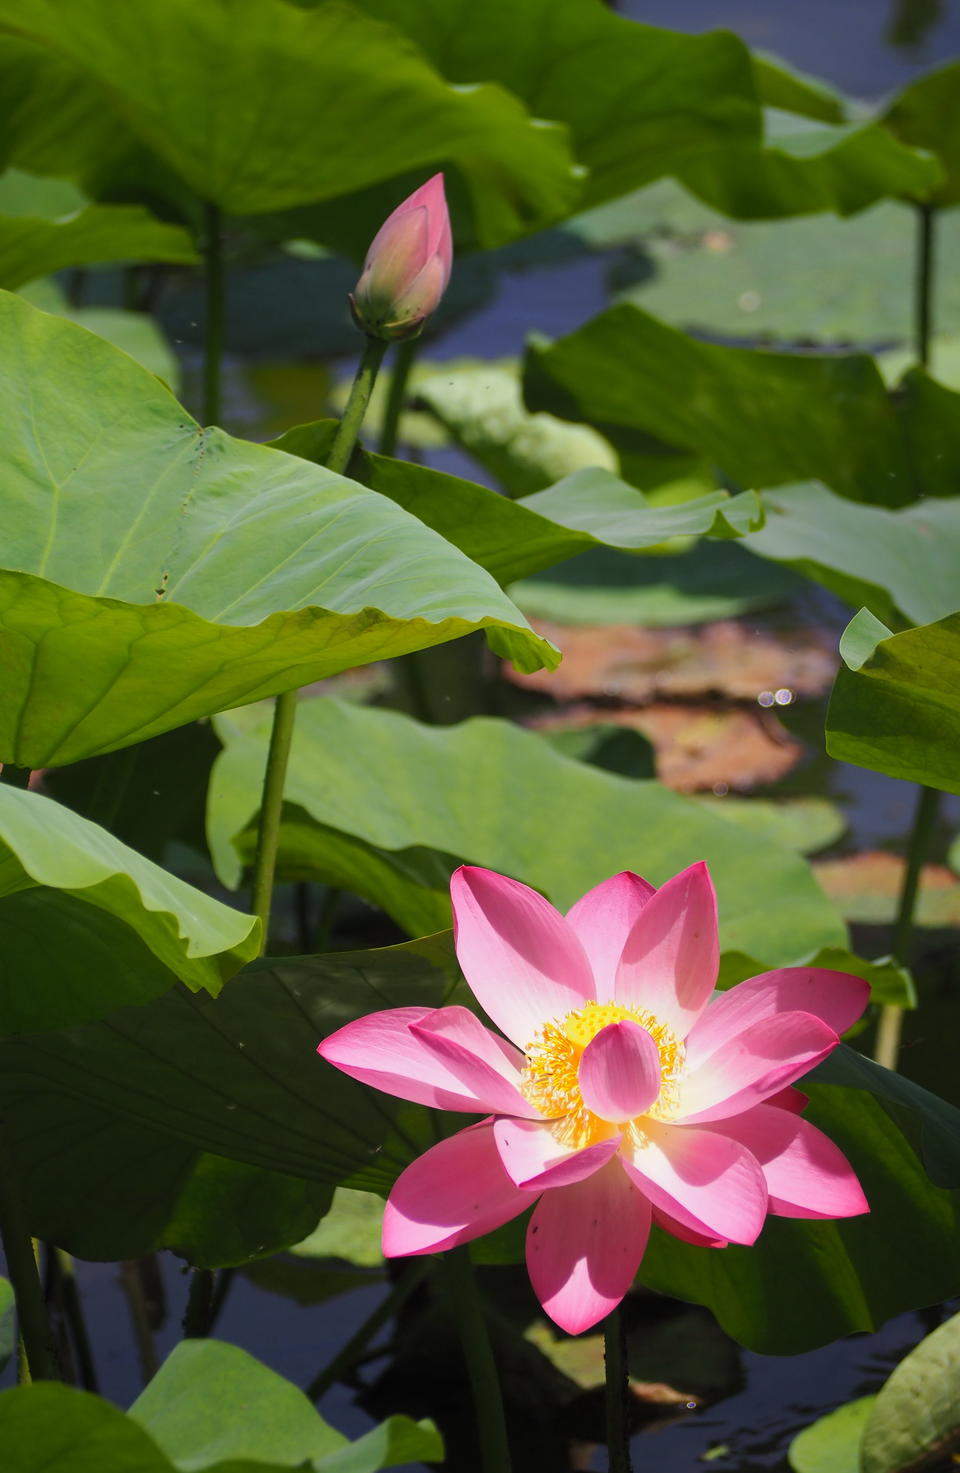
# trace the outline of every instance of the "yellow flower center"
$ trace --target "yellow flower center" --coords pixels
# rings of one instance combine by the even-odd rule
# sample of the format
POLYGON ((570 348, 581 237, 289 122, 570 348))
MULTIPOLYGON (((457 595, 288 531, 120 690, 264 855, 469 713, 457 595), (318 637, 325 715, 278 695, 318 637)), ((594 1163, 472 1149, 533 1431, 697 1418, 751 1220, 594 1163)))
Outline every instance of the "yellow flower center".
POLYGON ((579 1149, 608 1137, 615 1127, 590 1111, 583 1102, 578 1079, 579 1062, 588 1043, 607 1025, 625 1020, 636 1022, 651 1035, 660 1055, 660 1092, 645 1114, 656 1119, 669 1119, 677 1104, 679 1079, 684 1066, 685 1050, 682 1040, 666 1025, 649 1012, 612 1003, 589 1002, 560 1020, 547 1021, 528 1046, 520 1087, 524 1097, 549 1119, 555 1120, 554 1134, 560 1143, 579 1149))

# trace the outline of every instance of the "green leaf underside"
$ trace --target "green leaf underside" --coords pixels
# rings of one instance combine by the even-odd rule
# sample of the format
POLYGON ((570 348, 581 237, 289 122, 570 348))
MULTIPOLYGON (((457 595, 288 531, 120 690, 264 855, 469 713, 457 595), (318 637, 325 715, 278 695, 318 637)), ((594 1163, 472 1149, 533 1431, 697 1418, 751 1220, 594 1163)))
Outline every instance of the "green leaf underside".
POLYGON ((27 766, 57 765, 135 742, 191 720, 361 664, 444 641, 479 628, 490 630, 499 650, 528 665, 557 659, 491 579, 435 533, 374 492, 304 461, 197 426, 154 377, 93 335, 7 296, 0 298, 0 359, 5 369, 0 407, 10 466, 0 497, 4 521, 12 530, 0 579, 0 662, 6 695, 0 714, 0 758, 27 766))
MULTIPOLYGON (((694 861, 708 859, 718 891, 724 945, 740 947, 774 965, 818 947, 843 944, 843 928, 800 857, 715 815, 654 782, 624 779, 564 757, 538 736, 504 722, 479 717, 449 728, 432 728, 395 713, 319 697, 300 703, 289 768, 280 849, 281 872, 289 876, 308 876, 356 891, 381 906, 414 935, 449 925, 448 877, 458 860, 483 865, 538 887, 562 910, 610 873, 632 868, 657 884, 694 861)), ((219 726, 220 733, 247 732, 227 745, 212 774, 208 803, 208 841, 223 879, 235 883, 240 869, 231 841, 253 820, 266 748, 268 713, 254 710, 219 726)))
MULTIPOLYGON (((586 467, 569 474, 549 488, 512 501, 486 487, 409 462, 361 452, 350 465, 355 477, 435 530, 503 584, 524 578, 593 547, 604 546, 640 554, 675 537, 739 538, 763 525, 763 514, 758 498, 750 492, 731 497, 721 490, 675 505, 650 505, 642 493, 604 467, 586 467)), ((321 464, 332 442, 333 423, 324 421, 291 429, 273 443, 277 448, 321 464)))
POLYGON ((0 784, 0 935, 3 941, 0 974, 0 1031, 30 1031, 99 1017, 120 1005, 148 1001, 179 979, 191 988, 216 993, 224 981, 258 953, 259 922, 200 892, 132 850, 97 825, 37 793, 0 784))
POLYGON ((848 603, 865 605, 876 617, 890 624, 932 622, 954 612, 959 600, 956 571, 960 558, 960 497, 929 499, 898 510, 855 504, 819 485, 809 484, 772 490, 762 496, 767 515, 764 527, 743 541, 748 551, 787 564, 830 589, 848 603))
POLYGON ((957 1396, 957 1381, 960 1368, 960 1315, 954 1315, 930 1334, 894 1370, 876 1398, 864 1428, 861 1449, 861 1473, 898 1473, 930 1466, 942 1459, 947 1466, 960 1440, 960 1407, 957 1396))
POLYGON ((932 202, 943 207, 960 203, 960 78, 960 63, 953 61, 934 69, 911 82, 891 103, 884 114, 883 122, 900 139, 913 146, 930 150, 938 157, 945 174, 942 184, 933 192, 932 202))
POLYGON ((53 274, 65 268, 108 262, 139 261, 196 264, 198 256, 189 234, 182 227, 160 221, 139 205, 97 205, 81 200, 66 211, 53 213, 44 207, 49 181, 30 181, 36 195, 36 211, 29 209, 29 193, 22 199, 29 176, 21 175, 12 182, 18 198, 9 200, 10 173, 0 177, 0 287, 13 290, 30 281, 53 274))
POLYGON ((693 36, 635 23, 582 0, 529 0, 520 7, 507 0, 486 0, 481 13, 471 0, 432 0, 414 5, 408 0, 360 0, 361 8, 411 35, 445 76, 463 84, 489 77, 521 98, 535 116, 559 120, 568 126, 577 157, 588 168, 581 208, 615 196, 673 170, 679 161, 709 147, 757 137, 760 125, 750 57, 741 41, 727 32, 693 36))
POLYGON ((711 152, 705 151, 682 167, 678 175, 688 189, 715 209, 739 219, 776 219, 827 211, 844 216, 853 214, 883 198, 907 196, 922 198, 932 194, 943 179, 943 169, 935 157, 906 146, 879 123, 804 124, 790 118, 761 148, 747 144, 711 152))
MULTIPOLYGON (((24 1183, 32 1219, 48 1178, 64 1191, 59 1158, 66 1148, 98 1190, 106 1172, 116 1172, 111 1145, 117 1129, 143 1125, 314 1181, 344 1181, 383 1193, 404 1165, 432 1141, 423 1112, 356 1084, 315 1057, 317 1038, 357 1016, 383 1007, 440 1004, 450 995, 451 958, 443 937, 380 951, 257 964, 227 985, 218 1000, 194 997, 182 990, 101 1023, 0 1045, 0 1104, 15 1125, 15 1154, 30 1164, 24 1183), (97 1133, 82 1140, 83 1121, 96 1122, 97 1133), (59 1138, 51 1128, 58 1119, 66 1125, 59 1138)), ((845 1151, 862 1180, 873 1210, 867 1217, 839 1222, 769 1221, 756 1249, 698 1250, 656 1233, 643 1264, 641 1278, 661 1292, 707 1304, 739 1341, 767 1353, 794 1353, 851 1331, 872 1328, 893 1313, 954 1294, 960 1282, 960 1257, 951 1196, 932 1186, 906 1141, 867 1093, 811 1081, 812 1116, 845 1151)), ((471 1117, 449 1117, 452 1128, 471 1117)), ((924 1095, 906 1086, 914 1102, 924 1095)))
POLYGON ((960 613, 894 635, 865 609, 847 627, 841 647, 846 663, 839 668, 826 719, 827 751, 834 757, 896 777, 960 794, 960 613))
POLYGON ((604 312, 583 327, 548 346, 528 349, 525 386, 527 407, 590 422, 617 442, 617 433, 643 431, 671 445, 708 456, 738 486, 759 488, 818 478, 849 499, 899 505, 913 498, 906 454, 877 364, 866 355, 791 354, 702 343, 669 327, 632 305, 622 304, 604 312))
POLYGON ((409 171, 432 172, 451 161, 462 170, 475 232, 488 247, 555 220, 572 209, 581 191, 563 128, 534 119, 506 89, 486 82, 462 88, 449 85, 401 34, 346 5, 298 7, 276 0, 217 1, 199 7, 187 0, 135 0, 120 17, 112 0, 77 0, 66 16, 54 0, 5 0, 0 6, 0 26, 12 39, 0 49, 0 74, 10 68, 11 160, 37 172, 67 172, 96 194, 145 173, 170 196, 188 189, 235 215, 254 214, 330 199, 409 171), (217 88, 209 87, 209 56, 217 56, 217 88), (61 121, 51 140, 50 115, 61 121), (28 83, 18 80, 26 65, 28 83))

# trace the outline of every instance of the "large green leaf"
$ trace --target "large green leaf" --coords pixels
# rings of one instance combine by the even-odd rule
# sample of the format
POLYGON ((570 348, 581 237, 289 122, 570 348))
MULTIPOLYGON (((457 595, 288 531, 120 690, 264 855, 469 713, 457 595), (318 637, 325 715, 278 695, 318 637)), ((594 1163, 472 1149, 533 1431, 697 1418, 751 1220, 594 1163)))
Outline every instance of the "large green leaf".
POLYGON ((0 783, 0 927, 3 961, 0 995, 0 1029, 21 1033, 101 1016, 117 1006, 147 1001, 178 980, 215 994, 224 980, 257 954, 260 923, 189 886, 117 840, 105 830, 41 795, 0 783))
POLYGON ((944 174, 937 159, 902 144, 878 123, 804 124, 790 118, 789 127, 778 129, 762 148, 746 143, 715 151, 705 151, 681 167, 679 177, 694 194, 721 212, 741 219, 772 219, 828 211, 849 216, 886 197, 925 196, 938 186, 944 174))
POLYGON ((182 1340, 129 1410, 129 1417, 143 1427, 175 1466, 187 1473, 207 1467, 232 1468, 242 1463, 248 1470, 288 1468, 327 1470, 332 1473, 370 1473, 416 1459, 435 1460, 443 1456, 442 1442, 432 1424, 395 1416, 353 1444, 321 1418, 305 1393, 237 1346, 214 1340, 182 1340))
POLYGON ((768 514, 763 528, 745 539, 744 546, 751 552, 785 563, 826 586, 851 605, 864 604, 877 618, 893 624, 933 622, 955 611, 959 602, 956 571, 960 562, 960 497, 930 499, 896 510, 856 504, 818 485, 797 485, 765 493, 763 500, 768 514))
MULTIPOLYGON (((822 945, 841 944, 842 925, 796 854, 725 821, 652 781, 632 781, 563 757, 539 736, 505 722, 478 717, 454 727, 432 728, 397 713, 321 698, 301 702, 291 755, 280 847, 281 871, 290 876, 310 876, 357 891, 383 907, 414 935, 449 923, 448 878, 457 860, 464 860, 510 874, 544 891, 557 904, 566 908, 591 886, 622 868, 634 869, 658 884, 696 859, 708 859, 717 884, 724 942, 776 964, 822 945)), ((249 826, 256 809, 269 717, 262 709, 219 725, 228 742, 212 773, 208 807, 210 844, 222 877, 235 883, 240 870, 233 839, 242 834, 241 852, 249 855, 249 826)))
POLYGON ((826 722, 827 750, 833 757, 897 777, 960 794, 960 612, 930 624, 894 634, 868 612, 862 609, 846 629, 840 647, 843 660, 832 694, 826 722))
MULTIPOLYGON (((600 545, 638 554, 678 537, 737 538, 763 525, 763 514, 758 498, 751 492, 732 497, 718 490, 675 505, 650 505, 644 494, 602 466, 578 469, 544 490, 511 501, 489 488, 405 461, 360 452, 349 467, 357 478, 438 532, 504 585, 600 545)), ((274 447, 322 464, 332 441, 334 422, 324 421, 291 429, 274 442, 274 447)))
MULTIPOLYGON (((306 9, 278 0, 132 0, 119 14, 112 0, 78 0, 66 11, 54 0, 1 0, 0 29, 44 48, 57 71, 53 79, 41 66, 36 88, 59 99, 72 82, 83 103, 68 103, 71 119, 84 135, 69 146, 82 181, 102 174, 103 126, 89 98, 98 91, 115 129, 122 129, 200 196, 235 214, 254 214, 331 198, 410 170, 461 165, 475 229, 484 245, 494 245, 565 214, 580 191, 563 129, 531 118, 514 95, 497 85, 450 86, 396 30, 333 0, 306 9), (216 85, 211 87, 210 58, 216 56, 216 85)), ((13 161, 25 154, 37 164, 35 140, 29 131, 13 161)), ((133 171, 123 156, 114 165, 124 177, 133 171)))
POLYGON ((938 157, 946 177, 939 187, 923 193, 919 196, 941 206, 960 204, 960 62, 953 61, 911 82, 887 108, 883 120, 889 129, 907 143, 928 150, 938 157))
POLYGON ((65 268, 105 262, 132 261, 155 261, 182 264, 193 264, 199 259, 189 234, 179 226, 161 222, 140 206, 94 205, 80 198, 63 208, 64 200, 51 194, 48 180, 34 180, 16 170, 0 176, 0 287, 10 289, 65 268))
POLYGON ((383 497, 300 459, 199 427, 155 378, 104 342, 70 323, 33 310, 14 295, 0 297, 0 408, 7 461, 0 483, 0 512, 9 531, 0 581, 0 666, 5 691, 0 718, 0 758, 35 767, 57 765, 142 740, 187 721, 363 663, 439 643, 479 628, 492 630, 499 650, 534 666, 557 657, 489 577, 440 537, 383 497))
POLYGON ((204 1264, 238 1263, 303 1239, 327 1206, 329 1186, 348 1180, 383 1193, 408 1161, 431 1141, 425 1115, 325 1067, 315 1054, 318 1040, 353 1018, 386 1006, 442 1005, 457 977, 448 936, 379 951, 255 964, 226 986, 222 1005, 211 1011, 182 986, 141 1007, 122 1010, 106 1021, 0 1043, 0 1089, 32 1230, 88 1257, 132 1256, 163 1244, 204 1264))
POLYGON ((447 79, 467 85, 481 79, 496 81, 522 99, 537 117, 560 120, 569 127, 578 160, 588 168, 581 205, 595 204, 674 170, 679 162, 706 147, 758 136, 760 124, 751 60, 742 42, 726 31, 694 36, 640 24, 613 14, 591 0, 485 0, 481 7, 472 0, 357 0, 364 10, 390 22, 414 38, 447 79))
POLYGON ((899 1473, 903 1470, 918 1470, 941 1462, 955 1461, 949 1456, 960 1444, 960 1402, 957 1391, 960 1368, 960 1315, 954 1315, 930 1334, 894 1370, 875 1399, 864 1429, 860 1452, 862 1473, 899 1473))
MULTIPOLYGON (((403 1166, 431 1142, 423 1112, 356 1084, 315 1058, 316 1041, 351 1018, 386 1006, 436 1005, 449 996, 450 960, 440 938, 375 952, 340 954, 253 965, 212 1000, 177 991, 108 1020, 37 1038, 0 1043, 0 1105, 11 1124, 32 1226, 40 1190, 64 1192, 60 1164, 68 1144, 99 1191, 86 1210, 97 1212, 102 1180, 124 1176, 112 1153, 111 1116, 130 1130, 144 1127, 315 1181, 347 1181, 383 1193, 403 1166), (100 1120, 100 1134, 82 1138, 76 1122, 100 1120)), ((756 1249, 701 1250, 658 1235, 646 1258, 642 1278, 660 1291, 707 1304, 737 1339, 764 1352, 790 1353, 878 1323, 891 1313, 950 1296, 960 1285, 960 1258, 952 1198, 929 1182, 912 1150, 886 1114, 862 1092, 811 1081, 816 1119, 848 1154, 863 1181, 872 1210, 868 1217, 838 1223, 771 1220, 756 1249)))
POLYGON ((0 1438, 3 1442, 5 1473, 294 1473, 373 1473, 418 1459, 438 1459, 443 1457, 442 1441, 432 1424, 393 1416, 353 1444, 327 1424, 299 1389, 238 1348, 218 1341, 188 1340, 177 1346, 127 1414, 98 1396, 53 1382, 20 1387, 0 1393, 0 1438))
POLYGON ((609 309, 578 330, 546 347, 531 346, 527 358, 526 395, 529 407, 589 422, 616 440, 618 433, 642 431, 677 447, 704 454, 740 487, 767 487, 802 479, 822 479, 847 498, 898 505, 912 498, 906 456, 880 374, 873 360, 863 355, 790 354, 706 344, 668 327, 634 306, 625 304, 609 309))
POLYGON ((44 278, 30 284, 19 293, 28 302, 46 312, 63 317, 96 334, 123 351, 160 379, 175 393, 178 389, 180 377, 179 361, 158 323, 147 313, 116 307, 70 305, 55 278, 44 278))

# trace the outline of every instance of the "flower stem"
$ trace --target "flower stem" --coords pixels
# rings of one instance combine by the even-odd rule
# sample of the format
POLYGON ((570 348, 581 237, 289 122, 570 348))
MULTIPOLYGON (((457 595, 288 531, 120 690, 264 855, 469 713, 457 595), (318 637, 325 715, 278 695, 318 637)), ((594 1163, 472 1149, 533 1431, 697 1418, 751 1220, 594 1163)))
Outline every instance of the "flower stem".
POLYGON ((619 1306, 607 1316, 604 1326, 605 1392, 609 1473, 632 1473, 627 1416, 629 1388, 625 1333, 621 1311, 619 1306))
MULTIPOLYGON (((905 870, 892 942, 892 952, 896 959, 906 965, 909 958, 921 872, 937 817, 940 795, 935 788, 919 787, 905 870)), ((874 1059, 889 1069, 896 1069, 904 1009, 890 1003, 883 1007, 877 1029, 874 1059)))
MULTIPOLYGON (((257 846, 253 872, 253 911, 261 919, 263 930, 260 950, 266 950, 279 839, 283 794, 296 714, 297 690, 281 693, 276 699, 261 802, 257 846)), ((347 470, 387 345, 378 339, 367 338, 364 352, 353 382, 347 404, 326 463, 328 469, 340 474, 347 470)))
POLYGON ((23 1351, 18 1380, 29 1381, 57 1379, 50 1327, 38 1268, 35 1245, 28 1230, 13 1159, 4 1134, 0 1128, 0 1233, 10 1281, 13 1287, 23 1351))
POLYGON ((422 341, 421 337, 409 337, 398 344, 395 355, 378 448, 381 455, 392 457, 396 454, 400 417, 406 399, 410 375, 422 341))
POLYGON ((917 207, 918 230, 916 260, 915 319, 915 345, 918 361, 926 369, 929 364, 932 329, 934 255, 934 236, 936 216, 936 207, 927 203, 919 203, 917 207))
POLYGON ((157 1353, 138 1260, 123 1260, 120 1265, 120 1280, 128 1305, 134 1338, 136 1343, 142 1381, 144 1385, 148 1384, 159 1368, 160 1361, 157 1353))
POLYGON ((48 1251, 55 1262, 59 1283, 59 1291, 65 1320, 70 1331, 73 1344, 80 1384, 86 1390, 96 1393, 99 1389, 95 1363, 72 1257, 65 1251, 49 1244, 48 1251))
POLYGON ((218 206, 207 202, 204 206, 203 255, 204 259, 205 297, 203 384, 203 415, 206 426, 218 424, 221 417, 221 377, 225 311, 225 275, 224 271, 221 212, 218 206))
POLYGON ((206 1268, 195 1268, 192 1272, 186 1309, 183 1322, 183 1330, 184 1338, 205 1338, 209 1335, 213 1302, 214 1284, 214 1271, 206 1268))
POLYGON ((481 1297, 467 1246, 462 1246, 445 1252, 443 1261, 451 1300, 471 1383, 477 1426, 482 1473, 510 1473, 511 1461, 499 1378, 490 1340, 481 1297))
MULTIPOLYGON (((903 964, 907 964, 914 925, 914 916, 921 872, 939 807, 939 793, 932 788, 919 787, 907 858, 907 864, 900 895, 892 946, 893 955, 903 964)), ((915 286, 915 352, 919 364, 926 369, 929 365, 932 331, 934 264, 934 247, 936 208, 928 203, 918 203, 916 207, 918 223, 915 286)), ((875 1061, 894 1071, 897 1066, 904 1010, 890 1003, 882 1008, 876 1035, 874 1053, 875 1061)))
POLYGON ((320 1371, 307 1388, 307 1396, 315 1403, 357 1363, 372 1338, 387 1321, 396 1316, 403 1305, 423 1280, 431 1264, 429 1258, 421 1258, 404 1265, 388 1294, 382 1299, 354 1334, 326 1366, 320 1371))

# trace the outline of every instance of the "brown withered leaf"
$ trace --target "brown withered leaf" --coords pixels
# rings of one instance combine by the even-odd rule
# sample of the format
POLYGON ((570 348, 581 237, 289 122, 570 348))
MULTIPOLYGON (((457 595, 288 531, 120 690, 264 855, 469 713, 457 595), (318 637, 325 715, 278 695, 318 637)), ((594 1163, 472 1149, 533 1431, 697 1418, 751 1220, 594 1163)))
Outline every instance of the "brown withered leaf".
POLYGON ((505 667, 506 678, 527 689, 542 692, 561 702, 589 698, 637 705, 657 698, 692 699, 712 695, 751 701, 783 691, 783 701, 823 694, 830 687, 837 665, 834 637, 825 631, 809 628, 790 631, 759 629, 748 621, 725 620, 694 627, 640 629, 631 625, 565 626, 539 620, 536 626, 564 652, 559 670, 525 675, 505 667))
MULTIPOLYGON (((906 864, 902 857, 884 852, 870 851, 838 859, 825 860, 814 863, 813 868, 820 884, 848 921, 869 924, 888 924, 895 919, 906 864)), ((948 867, 932 864, 923 866, 916 917, 920 926, 934 928, 960 925, 960 882, 948 867)))
MULTIPOLYGON (((657 779, 677 792, 739 791, 778 781, 798 763, 803 753, 803 745, 792 737, 771 710, 738 706, 670 704, 660 702, 640 708, 603 710, 603 723, 635 729, 644 735, 654 747, 657 779)), ((536 718, 530 724, 540 729, 594 726, 598 719, 597 708, 581 703, 554 714, 536 718)))

